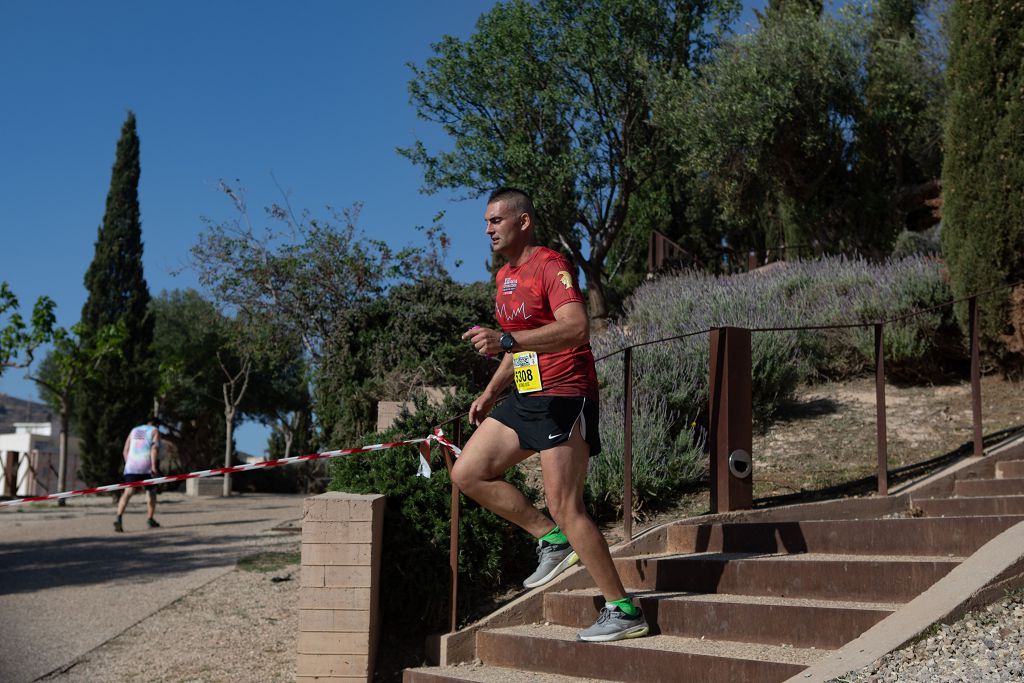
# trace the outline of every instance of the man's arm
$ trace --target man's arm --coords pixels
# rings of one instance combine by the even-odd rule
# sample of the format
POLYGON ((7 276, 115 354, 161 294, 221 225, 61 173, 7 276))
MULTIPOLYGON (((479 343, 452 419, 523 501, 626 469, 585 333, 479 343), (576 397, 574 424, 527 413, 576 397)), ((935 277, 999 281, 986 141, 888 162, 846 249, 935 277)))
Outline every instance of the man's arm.
POLYGON ((131 433, 127 436, 124 444, 122 453, 124 461, 127 462, 128 455, 130 447, 131 433))
MULTIPOLYGON (((569 348, 583 345, 589 342, 589 321, 584 303, 571 301, 557 308, 554 313, 555 321, 536 329, 516 331, 513 335, 516 341, 515 350, 527 350, 543 353, 557 352, 569 348)), ((499 355, 503 353, 500 344, 501 331, 482 327, 478 327, 463 334, 461 338, 470 340, 479 353, 491 355, 499 355)))

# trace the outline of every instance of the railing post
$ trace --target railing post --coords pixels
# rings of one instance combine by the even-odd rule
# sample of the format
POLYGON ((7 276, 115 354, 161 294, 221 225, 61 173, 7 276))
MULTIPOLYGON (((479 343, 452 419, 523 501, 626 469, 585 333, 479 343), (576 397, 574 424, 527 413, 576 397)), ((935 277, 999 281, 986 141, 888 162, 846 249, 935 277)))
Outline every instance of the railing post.
POLYGON ((758 257, 756 251, 750 250, 748 253, 747 264, 747 268, 748 272, 754 270, 758 268, 758 257))
POLYGON ((624 352, 624 449, 623 453, 624 481, 623 513, 624 535, 626 541, 632 541, 632 514, 633 500, 632 477, 632 433, 633 403, 632 380, 632 347, 627 347, 624 352))
MULTIPOLYGON (((450 551, 449 555, 450 575, 450 607, 449 632, 455 633, 457 623, 458 573, 459 538, 460 496, 460 490, 452 480, 451 487, 450 514, 450 551)), ((451 436, 452 443, 461 448, 462 444, 462 427, 461 418, 455 418, 451 436)), ((451 455, 446 448, 442 448, 447 470, 451 473, 454 463, 451 455)))
POLYGON ((714 513, 741 509, 749 509, 752 505, 752 389, 751 333, 749 329, 730 327, 712 328, 710 336, 709 403, 709 424, 711 491, 711 508, 714 513))
POLYGON ((883 327, 883 323, 876 323, 874 327, 875 347, 876 403, 876 436, 877 462, 877 493, 881 496, 888 496, 887 447, 886 420, 883 327))
POLYGON ((972 398, 973 448, 973 455, 977 457, 984 455, 982 421, 982 411, 980 373, 980 338, 976 296, 971 296, 968 301, 970 337, 970 363, 972 398))

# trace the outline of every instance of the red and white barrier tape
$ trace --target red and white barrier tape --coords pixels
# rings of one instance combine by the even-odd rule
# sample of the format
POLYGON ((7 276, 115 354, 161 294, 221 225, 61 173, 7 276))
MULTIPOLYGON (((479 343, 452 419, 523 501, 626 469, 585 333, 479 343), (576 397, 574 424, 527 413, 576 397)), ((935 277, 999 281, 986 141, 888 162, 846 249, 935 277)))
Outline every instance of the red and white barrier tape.
POLYGON ((420 452, 421 464, 418 474, 429 478, 429 442, 435 441, 451 451, 457 457, 461 453, 460 449, 445 438, 443 433, 439 428, 434 434, 421 438, 370 445, 362 447, 336 450, 321 453, 290 457, 235 466, 211 469, 183 474, 157 477, 136 482, 115 484, 39 496, 21 498, 8 501, 0 501, 0 507, 8 507, 33 502, 74 497, 99 493, 106 493, 126 489, 180 481, 273 467, 301 462, 333 458, 342 456, 388 449, 408 445, 421 444, 420 452))

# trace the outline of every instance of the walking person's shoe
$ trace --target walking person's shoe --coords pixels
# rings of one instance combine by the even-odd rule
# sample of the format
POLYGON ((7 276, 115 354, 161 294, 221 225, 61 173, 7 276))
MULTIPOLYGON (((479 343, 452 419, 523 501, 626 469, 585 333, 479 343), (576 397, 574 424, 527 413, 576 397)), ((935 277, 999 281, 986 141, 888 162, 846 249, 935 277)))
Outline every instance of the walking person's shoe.
POLYGON ((161 526, 154 518, 147 518, 147 524, 149 528, 157 528, 161 526))
POLYGON ((537 546, 538 566, 534 573, 525 580, 523 585, 527 588, 534 588, 548 583, 570 567, 578 562, 578 556, 569 543, 553 544, 540 539, 537 546))
POLYGON ((599 616, 595 624, 577 634, 577 640, 591 642, 606 642, 645 636, 649 634, 649 627, 642 611, 639 607, 637 614, 631 617, 617 606, 606 606, 602 608, 599 616))
POLYGON ((123 528, 122 523, 119 519, 113 523, 114 529, 114 531, 120 533, 124 531, 123 528))

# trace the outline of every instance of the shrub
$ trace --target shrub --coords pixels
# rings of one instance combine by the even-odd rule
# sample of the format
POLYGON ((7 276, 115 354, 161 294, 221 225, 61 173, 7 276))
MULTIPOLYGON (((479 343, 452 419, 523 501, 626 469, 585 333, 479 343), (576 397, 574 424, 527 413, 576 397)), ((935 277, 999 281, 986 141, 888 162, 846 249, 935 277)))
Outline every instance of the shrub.
MULTIPOLYGON (((614 352, 628 346, 722 326, 735 326, 755 329, 873 322, 900 316, 950 301, 951 296, 939 261, 917 257, 872 264, 860 259, 829 258, 785 264, 728 278, 689 271, 651 281, 639 288, 626 304, 624 317, 592 340, 596 357, 612 355, 597 365, 602 389, 602 438, 606 452, 593 466, 587 482, 591 503, 600 514, 621 508, 623 399, 622 354, 614 352)), ((649 510, 672 499, 671 494, 699 481, 704 475, 703 451, 708 410, 709 343, 706 333, 638 348, 633 351, 635 511, 649 510)), ((765 427, 782 401, 791 397, 800 381, 853 376, 873 366, 874 351, 872 327, 851 329, 764 331, 752 333, 752 400, 755 423, 765 427)), ((885 326, 886 364, 893 377, 934 374, 950 356, 963 357, 950 306, 885 326), (938 340, 951 338, 956 342, 942 346, 938 340)))
POLYGON ((898 235, 892 254, 893 259, 901 259, 916 256, 941 256, 942 252, 940 228, 941 224, 923 231, 915 231, 905 230, 898 235))

